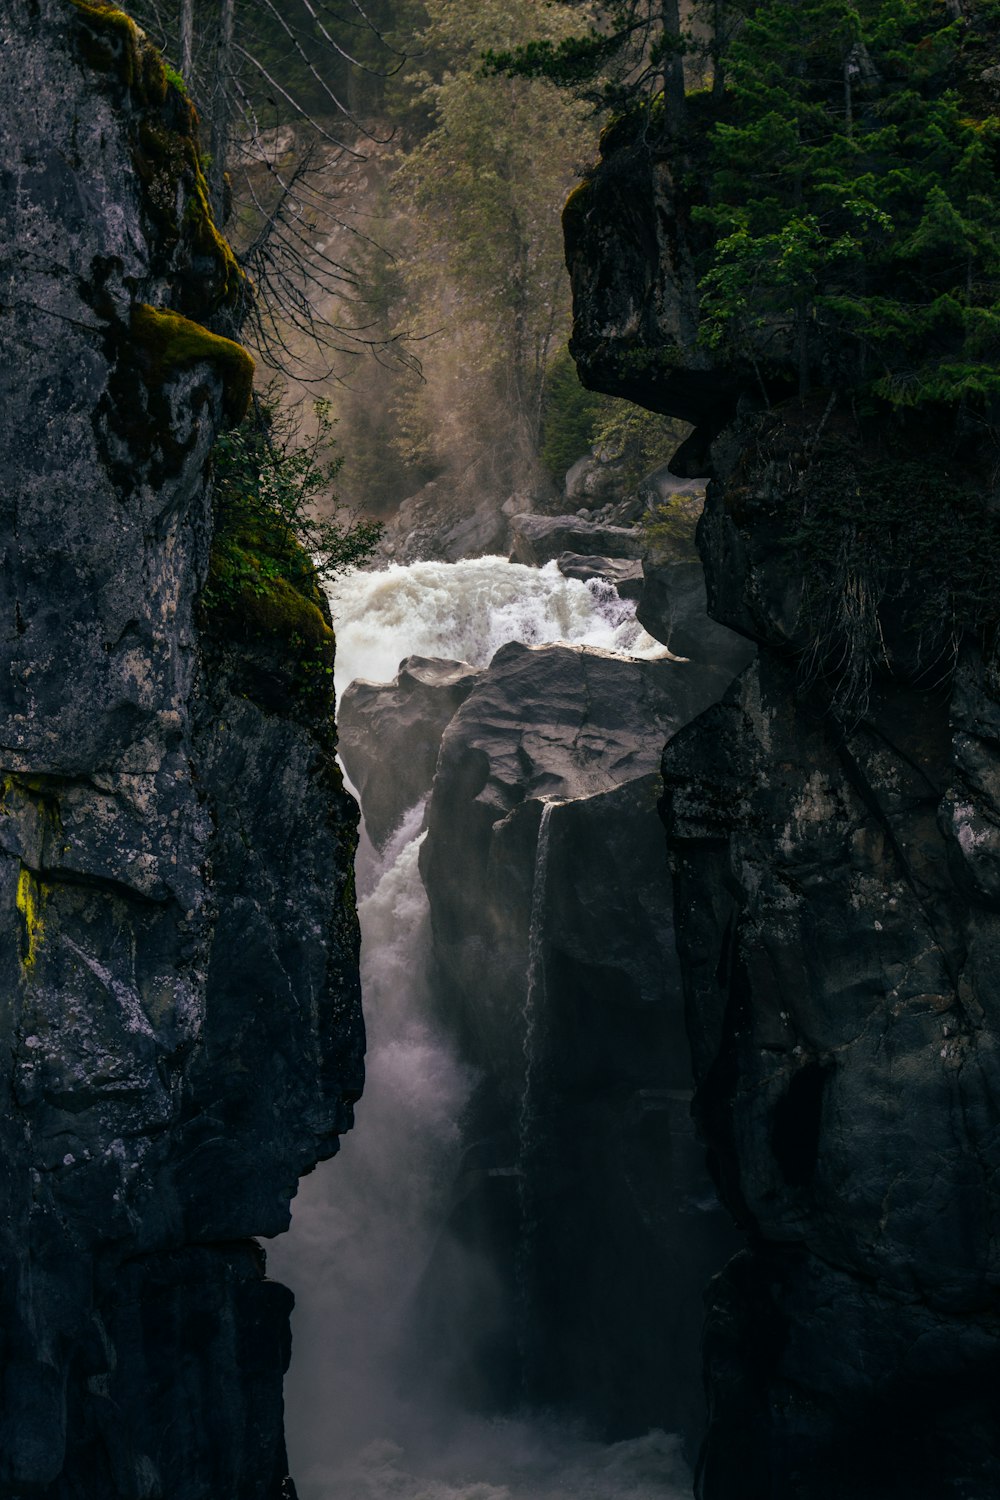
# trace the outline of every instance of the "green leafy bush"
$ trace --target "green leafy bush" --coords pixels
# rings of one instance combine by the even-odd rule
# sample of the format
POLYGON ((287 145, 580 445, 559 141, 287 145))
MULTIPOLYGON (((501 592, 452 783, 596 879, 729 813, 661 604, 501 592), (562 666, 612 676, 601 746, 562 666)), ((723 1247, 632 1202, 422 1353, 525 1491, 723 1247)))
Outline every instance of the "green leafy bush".
POLYGON ((612 398, 605 401, 604 414, 595 426, 594 445, 608 457, 621 460, 622 483, 626 492, 633 490, 648 474, 667 463, 691 429, 687 423, 634 405, 628 401, 612 398))
POLYGON ((696 530, 703 504, 702 497, 689 492, 680 492, 655 507, 644 520, 642 524, 647 547, 656 558, 687 560, 697 558, 696 530))
POLYGON ((381 523, 364 518, 336 504, 333 487, 341 462, 334 450, 329 402, 313 402, 315 429, 310 439, 303 440, 300 416, 280 407, 271 395, 255 398, 247 418, 240 426, 219 436, 213 455, 215 528, 209 578, 201 600, 206 610, 236 613, 269 634, 299 635, 305 640, 320 640, 328 631, 321 607, 319 577, 364 563, 371 558, 382 531, 381 523))

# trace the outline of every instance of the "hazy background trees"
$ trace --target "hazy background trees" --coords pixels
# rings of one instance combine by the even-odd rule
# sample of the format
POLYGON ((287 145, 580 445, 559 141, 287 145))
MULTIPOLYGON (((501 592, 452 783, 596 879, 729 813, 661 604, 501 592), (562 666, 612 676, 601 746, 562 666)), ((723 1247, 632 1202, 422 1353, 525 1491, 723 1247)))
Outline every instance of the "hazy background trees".
MULTIPOLYGON (((341 458, 339 487, 350 504, 382 516, 433 479, 459 508, 488 494, 500 505, 512 493, 536 498, 559 487, 566 468, 611 419, 606 441, 615 443, 615 402, 582 391, 566 351, 570 322, 569 286, 563 262, 560 210, 579 173, 595 156, 599 124, 592 103, 535 76, 508 76, 483 64, 485 55, 539 44, 557 52, 601 9, 590 4, 542 5, 530 0, 300 0, 135 0, 134 12, 183 75, 202 117, 207 173, 217 212, 256 289, 240 334, 283 379, 288 400, 319 394, 329 399, 341 458)), ((612 40, 626 65, 670 77, 674 58, 662 45, 662 6, 646 25, 612 40)))

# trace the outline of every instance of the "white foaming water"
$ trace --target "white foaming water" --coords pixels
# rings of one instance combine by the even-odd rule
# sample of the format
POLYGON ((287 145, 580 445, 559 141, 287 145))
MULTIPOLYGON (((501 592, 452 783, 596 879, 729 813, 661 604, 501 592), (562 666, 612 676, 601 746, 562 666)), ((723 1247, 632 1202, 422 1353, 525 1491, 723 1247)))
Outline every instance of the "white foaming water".
MULTIPOLYGON (((342 1470, 325 1474, 326 1487, 313 1492, 324 1500, 690 1500, 689 1473, 680 1455, 678 1440, 661 1432, 610 1445, 591 1443, 553 1430, 512 1421, 492 1424, 467 1422, 436 1464, 424 1464, 417 1475, 399 1443, 381 1440, 365 1447, 342 1470)), ((312 1491, 303 1500, 312 1500, 312 1491)))
MULTIPOLYGON (((294 1289, 293 1360, 286 1382, 286 1422, 291 1466, 302 1500, 689 1500, 691 1482, 675 1438, 659 1433, 613 1445, 595 1444, 540 1419, 492 1421, 467 1413, 419 1372, 421 1351, 406 1346, 407 1311, 442 1229, 460 1152, 459 1118, 474 1081, 430 1019, 428 907, 418 868, 423 806, 411 809, 381 855, 363 838, 358 860, 363 988, 369 1043, 366 1086, 355 1131, 344 1139, 339 1156, 304 1180, 293 1206, 293 1228, 269 1247, 269 1273, 294 1289)), ((631 655, 663 654, 612 589, 562 578, 553 565, 540 571, 485 557, 453 564, 420 563, 341 578, 328 588, 337 632, 337 691, 358 677, 389 681, 406 655, 421 654, 484 665, 505 642, 586 644, 631 655)), ((542 885, 549 818, 539 832, 542 885)))
POLYGON ((398 1334, 442 1221, 460 1144, 456 1123, 471 1081, 427 1020, 427 902, 418 870, 422 805, 408 813, 378 868, 369 873, 374 887, 358 901, 363 934, 362 979, 369 1039, 368 1074, 358 1127, 334 1162, 304 1180, 294 1205, 294 1229, 269 1250, 269 1271, 296 1290, 298 1307, 293 1326, 295 1356, 286 1388, 288 1443, 304 1500, 326 1500, 352 1494, 338 1462, 388 1433, 410 1437, 420 1430, 419 1402, 396 1390, 398 1334))
POLYGON ((632 656, 653 657, 665 654, 665 648, 648 635, 635 620, 635 603, 621 600, 610 586, 562 577, 553 561, 541 569, 510 563, 501 557, 485 557, 452 563, 420 562, 376 572, 355 572, 334 580, 327 586, 337 634, 337 691, 359 676, 374 681, 392 680, 403 657, 415 654, 486 665, 499 647, 513 640, 531 645, 561 642, 588 645, 632 656))
POLYGON ((547 888, 548 862, 552 814, 558 803, 546 799, 542 805, 537 838, 529 922, 526 984, 522 1015, 522 1045, 524 1057, 524 1073, 518 1111, 517 1193, 520 1219, 520 1234, 516 1257, 516 1330, 521 1370, 521 1388, 526 1398, 530 1396, 535 1350, 531 1312, 534 1289, 532 1273, 537 1222, 531 1186, 531 1159, 534 1143, 536 1107, 535 1082, 539 1022, 544 1013, 546 992, 544 917, 547 888))

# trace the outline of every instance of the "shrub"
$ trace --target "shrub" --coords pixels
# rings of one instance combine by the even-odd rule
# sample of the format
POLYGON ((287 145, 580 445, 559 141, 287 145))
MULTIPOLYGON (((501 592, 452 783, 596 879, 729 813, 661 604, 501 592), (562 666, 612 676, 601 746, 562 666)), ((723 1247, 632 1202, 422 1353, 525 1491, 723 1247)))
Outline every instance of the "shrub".
POLYGON ((316 635, 327 629, 321 610, 320 577, 369 561, 380 537, 382 525, 343 508, 336 502, 333 486, 342 460, 334 452, 329 402, 314 401, 315 432, 303 441, 301 412, 284 410, 269 392, 254 399, 245 422, 219 437, 213 454, 215 526, 210 573, 201 601, 208 610, 223 609, 249 616, 269 634, 282 633, 282 621, 291 633, 316 635))
POLYGON ((610 398, 588 390, 580 382, 574 361, 565 347, 553 362, 547 377, 543 416, 543 434, 541 457, 544 468, 557 483, 561 482, 569 468, 591 449, 598 426, 611 403, 610 398))

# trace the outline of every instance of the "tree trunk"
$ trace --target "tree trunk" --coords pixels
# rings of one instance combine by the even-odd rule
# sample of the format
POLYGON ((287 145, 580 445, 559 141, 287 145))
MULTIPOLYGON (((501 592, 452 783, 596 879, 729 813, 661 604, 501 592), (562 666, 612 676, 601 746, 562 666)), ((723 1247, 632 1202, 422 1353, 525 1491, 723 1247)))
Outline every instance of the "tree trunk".
POLYGON ((192 84, 193 68, 194 0, 181 0, 180 15, 179 60, 181 74, 187 83, 192 84))
POLYGON ((725 0, 713 0, 713 31, 711 48, 712 66, 712 97, 717 101, 723 96, 725 88, 724 56, 726 37, 726 13, 725 0))
MULTIPOLYGON (((664 54, 662 67, 664 102, 667 134, 677 135, 684 125, 686 109, 683 58, 679 51, 671 51, 664 54)), ((661 0, 660 16, 663 38, 679 38, 681 29, 680 23, 679 0, 661 0)))
POLYGON ((231 80, 235 10, 235 0, 219 0, 219 29, 214 68, 210 91, 211 123, 210 139, 211 159, 209 178, 213 213, 218 224, 223 225, 227 216, 225 176, 230 142, 231 80))

